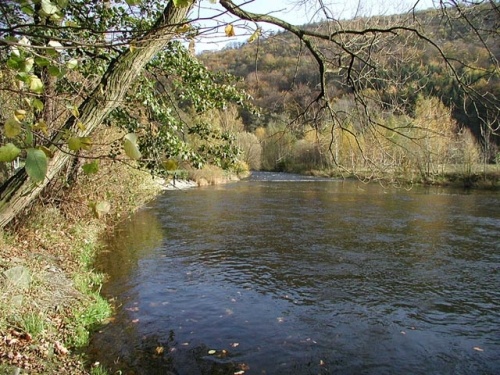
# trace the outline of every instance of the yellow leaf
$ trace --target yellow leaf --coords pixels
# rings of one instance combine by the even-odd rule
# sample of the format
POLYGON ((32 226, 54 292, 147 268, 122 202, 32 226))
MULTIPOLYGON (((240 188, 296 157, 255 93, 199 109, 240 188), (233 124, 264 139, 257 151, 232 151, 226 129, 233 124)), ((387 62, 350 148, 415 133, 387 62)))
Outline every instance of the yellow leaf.
POLYGON ((190 25, 186 23, 187 24, 183 24, 183 25, 178 27, 177 30, 178 33, 185 33, 189 31, 190 31, 191 28, 190 25))
POLYGON ((44 152, 47 157, 48 158, 52 158, 54 154, 53 151, 48 148, 44 146, 40 146, 39 149, 44 152))
POLYGON ((35 131, 40 131, 44 133, 46 136, 48 133, 48 128, 47 123, 43 120, 40 121, 34 124, 32 129, 35 131))
POLYGON ((92 147, 92 141, 90 137, 80 137, 81 144, 81 148, 85 150, 90 150, 92 147))
POLYGON ((71 109, 71 112, 74 117, 78 117, 80 116, 78 108, 75 104, 71 109))
POLYGON ((26 111, 24 110, 17 109, 19 110, 15 110, 15 117, 20 121, 22 121, 26 116, 26 111))
POLYGON ((82 122, 78 122, 77 124, 78 128, 82 131, 86 130, 86 127, 82 122))
POLYGON ((15 115, 13 116, 7 120, 4 126, 5 136, 9 138, 13 138, 20 134, 22 130, 21 123, 17 118, 15 115))
POLYGON ((93 202, 89 204, 89 205, 92 210, 95 217, 99 219, 101 218, 110 212, 111 208, 111 206, 109 202, 105 201, 101 201, 99 202, 93 202))
POLYGON ((160 355, 164 353, 164 347, 160 346, 156 347, 155 351, 157 355, 160 355))
POLYGON ((248 40, 248 43, 252 43, 253 42, 257 39, 258 39, 261 34, 261 28, 257 28, 253 34, 252 34, 248 40))
POLYGON ((72 151, 78 151, 82 148, 82 144, 79 137, 72 137, 68 139, 68 148, 72 151))
POLYGON ((137 144, 137 136, 133 133, 128 133, 124 138, 124 149, 127 156, 132 159, 137 160, 141 158, 141 156, 142 156, 137 144))
POLYGON ((236 35, 235 33, 234 26, 229 24, 225 28, 225 33, 227 37, 231 37, 236 35))

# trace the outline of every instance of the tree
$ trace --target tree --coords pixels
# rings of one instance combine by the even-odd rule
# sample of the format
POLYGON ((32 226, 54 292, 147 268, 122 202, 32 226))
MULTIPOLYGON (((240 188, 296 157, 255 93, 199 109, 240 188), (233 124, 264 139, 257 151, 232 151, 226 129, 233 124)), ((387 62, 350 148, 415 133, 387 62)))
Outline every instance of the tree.
MULTIPOLYGON (((316 97, 298 117, 305 116, 310 108, 314 107, 313 127, 321 124, 317 119, 328 117, 339 129, 344 130, 332 105, 330 85, 338 81, 350 90, 361 110, 366 112, 367 127, 380 125, 368 113, 364 92, 384 92, 380 88, 387 84, 387 72, 407 57, 404 53, 407 46, 417 49, 424 44, 435 50, 455 82, 473 101, 480 102, 491 111, 499 112, 498 96, 478 92, 460 73, 461 60, 447 53, 439 40, 427 35, 416 15, 414 6, 406 16, 382 19, 376 26, 361 16, 348 30, 322 1, 299 1, 310 6, 315 6, 326 22, 300 28, 268 14, 251 13, 253 0, 240 6, 229 0, 220 0, 221 11, 208 17, 196 11, 188 21, 190 9, 200 10, 217 0, 173 0, 169 1, 113 0, 96 1, 74 0, 8 0, 0 4, 0 45, 2 49, 4 92, 15 92, 18 99, 5 100, 3 137, 0 141, 0 161, 8 162, 23 154, 27 163, 0 186, 0 227, 5 226, 29 204, 72 157, 92 146, 92 132, 112 115, 131 131, 123 138, 124 151, 129 158, 142 160, 145 166, 155 169, 166 158, 179 154, 198 163, 199 153, 189 151, 170 141, 179 135, 179 126, 186 127, 181 115, 173 116, 166 108, 168 99, 156 100, 158 96, 146 96, 133 111, 123 103, 131 103, 140 96, 129 91, 133 84, 138 82, 167 98, 170 89, 178 93, 174 110, 190 107, 197 113, 231 98, 240 103, 242 98, 231 85, 227 85, 210 75, 172 40, 193 41, 209 34, 214 29, 195 22, 210 19, 223 24, 227 35, 233 35, 236 25, 224 18, 227 13, 243 21, 242 28, 248 29, 248 22, 273 24, 295 35, 312 56, 318 69, 319 84, 316 97), (39 114, 50 107, 49 100, 65 96, 72 101, 59 120, 39 114), (160 151, 150 153, 145 161, 142 152, 154 142, 157 129, 165 129, 159 138, 165 147, 160 151), (176 84, 159 89, 171 73, 192 85, 186 88, 176 84), (138 120, 145 112, 156 126, 141 127, 138 120), (57 83, 46 79, 47 75, 57 79, 57 83)), ((472 30, 470 36, 486 49, 491 63, 488 67, 479 67, 485 80, 498 78, 498 21, 500 17, 499 2, 491 1, 455 1, 439 2, 444 22, 460 31, 472 30)), ((205 145, 201 151, 232 157, 231 137, 220 133, 219 140, 228 144, 229 149, 222 149, 219 142, 214 150, 205 145)), ((211 130, 199 124, 182 130, 204 135, 211 130)), ((258 24, 249 34, 249 43, 260 39, 262 31, 258 24)), ((405 82, 391 77, 393 87, 405 82)), ((373 100, 384 102, 383 96, 378 94, 373 100)))

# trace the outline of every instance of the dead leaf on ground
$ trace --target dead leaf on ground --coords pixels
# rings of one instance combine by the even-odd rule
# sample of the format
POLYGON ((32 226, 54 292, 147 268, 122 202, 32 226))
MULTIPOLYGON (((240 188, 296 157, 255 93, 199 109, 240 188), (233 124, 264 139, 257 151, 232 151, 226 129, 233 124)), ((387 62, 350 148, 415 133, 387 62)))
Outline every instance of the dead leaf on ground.
POLYGON ((158 346, 157 348, 156 346, 155 353, 158 355, 160 355, 164 353, 164 347, 160 346, 158 346))
POLYGON ((69 350, 62 345, 59 341, 55 341, 54 346, 55 352, 61 355, 65 355, 69 353, 69 350))

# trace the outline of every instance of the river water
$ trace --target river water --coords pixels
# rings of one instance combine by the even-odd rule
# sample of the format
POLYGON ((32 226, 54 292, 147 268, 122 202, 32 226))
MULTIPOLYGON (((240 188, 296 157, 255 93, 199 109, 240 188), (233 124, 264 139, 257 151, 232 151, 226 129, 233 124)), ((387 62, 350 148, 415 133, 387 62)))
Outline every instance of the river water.
POLYGON ((335 181, 256 172, 250 179, 228 185, 167 192, 117 228, 98 263, 109 276, 102 293, 116 302, 116 316, 94 334, 89 352, 92 359, 126 374, 500 374, 500 197, 499 193, 431 188, 399 189, 354 181, 335 181))

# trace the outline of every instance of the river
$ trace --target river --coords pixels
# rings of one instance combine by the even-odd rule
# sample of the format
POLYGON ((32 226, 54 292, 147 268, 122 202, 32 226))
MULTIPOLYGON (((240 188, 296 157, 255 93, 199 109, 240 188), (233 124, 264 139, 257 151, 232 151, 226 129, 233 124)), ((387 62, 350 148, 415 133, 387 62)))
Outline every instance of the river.
POLYGON ((109 239, 107 249, 98 260, 101 270, 110 276, 102 293, 116 302, 116 316, 93 335, 89 352, 92 359, 124 374, 453 374, 500 374, 500 194, 492 192, 415 187, 409 190, 353 181, 339 181, 257 172, 249 179, 233 184, 167 192, 119 226, 109 239))

